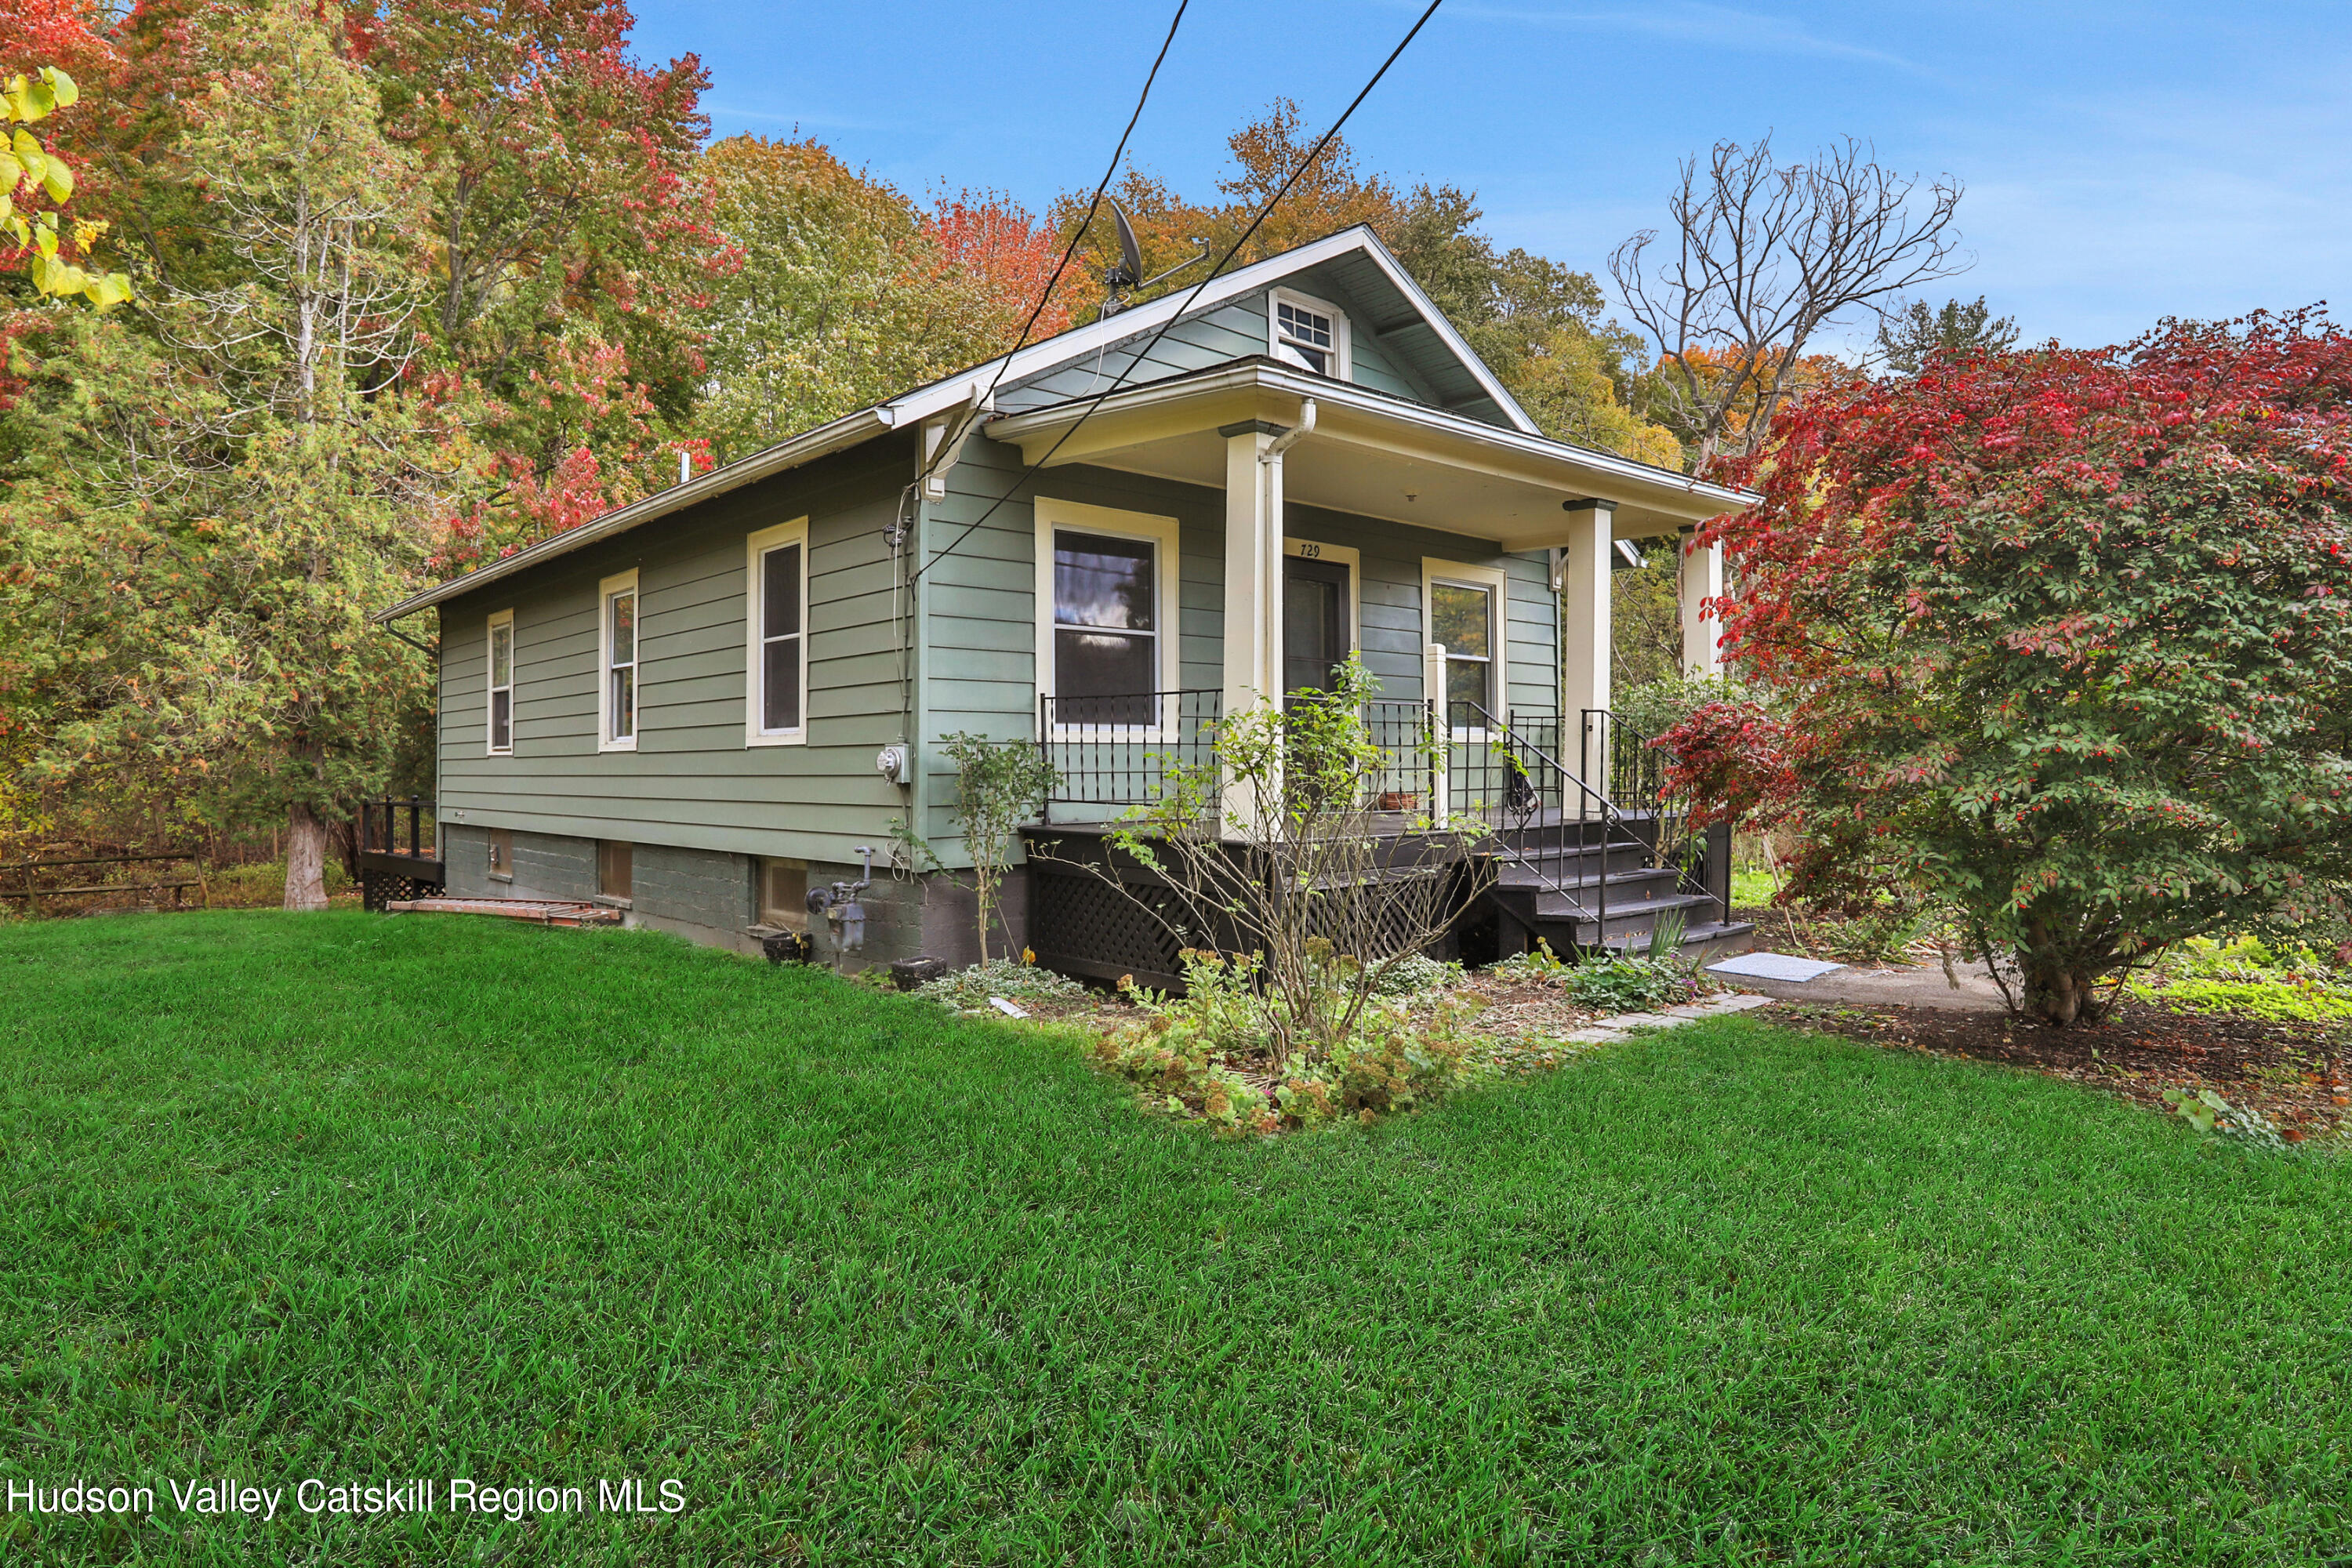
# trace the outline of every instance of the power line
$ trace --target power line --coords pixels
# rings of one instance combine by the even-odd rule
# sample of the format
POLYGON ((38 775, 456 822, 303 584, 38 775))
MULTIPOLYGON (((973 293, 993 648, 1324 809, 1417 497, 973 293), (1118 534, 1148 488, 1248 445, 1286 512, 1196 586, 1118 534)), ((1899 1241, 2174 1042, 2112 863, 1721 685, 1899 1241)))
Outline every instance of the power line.
POLYGON ((1109 384, 1090 399, 1084 412, 1038 458, 1028 464, 990 507, 943 550, 920 564, 909 581, 910 588, 935 563, 950 555, 978 530, 1068 441, 1106 399, 1120 388, 1135 367, 1141 364, 1166 332, 1190 310, 1194 300, 1230 264, 1283 198, 1313 164, 1438 8, 1444 0, 1433 0, 1339 116, 1252 220, 1243 233, 1194 288, 1183 304, 1167 317, 1109 384))
MULTIPOLYGON (((1016 341, 1000 361, 997 371, 975 407, 984 407, 1009 367, 1012 357, 1024 346, 1097 214, 1109 183, 1116 172, 1189 5, 1189 0, 1180 0, 1165 37, 1153 62, 1134 109, 1090 200, 1086 215, 1074 229, 1070 239, 1016 341)), ((944 440, 918 477, 918 483, 928 479, 950 447, 944 440)))

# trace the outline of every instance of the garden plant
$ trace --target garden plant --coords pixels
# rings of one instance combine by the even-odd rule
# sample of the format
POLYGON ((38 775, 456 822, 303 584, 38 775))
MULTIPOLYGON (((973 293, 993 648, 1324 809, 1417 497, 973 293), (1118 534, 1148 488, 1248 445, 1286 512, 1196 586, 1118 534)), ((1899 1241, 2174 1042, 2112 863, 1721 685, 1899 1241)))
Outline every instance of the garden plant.
POLYGON ((2352 338, 2320 318, 2294 316, 2220 324, 2175 323, 2123 348, 1933 355, 1915 378, 1849 383, 1786 409, 1746 475, 1762 499, 1702 533, 1727 545, 1739 589, 1717 605, 1736 667, 1769 700, 1711 702, 1673 731, 1674 781, 1695 806, 1794 831, 1791 895, 1869 907, 1885 898, 1954 910, 1971 948, 2013 992, 2012 1005, 2054 1025, 2096 1020, 2126 975, 2189 937, 2261 931, 2305 917, 2352 872, 2352 338))
MULTIPOLYGON (((1328 692, 1296 695, 1282 708, 1265 701, 1216 721, 1208 762, 1168 762, 1159 798, 1121 816, 1112 839, 1121 851, 1165 876, 1174 916, 1106 876, 1191 948, 1254 953, 1255 978, 1243 1001, 1260 1047, 1274 1071, 1327 1065, 1354 1039, 1360 1024, 1398 965, 1424 954, 1450 932, 1468 900, 1457 840, 1477 825, 1439 817, 1426 802, 1412 832, 1397 833, 1381 810, 1381 785, 1396 760, 1373 736, 1363 712, 1377 686, 1353 654, 1336 671, 1328 692)), ((1424 766, 1435 766, 1438 738, 1425 733, 1419 743, 1424 766)))

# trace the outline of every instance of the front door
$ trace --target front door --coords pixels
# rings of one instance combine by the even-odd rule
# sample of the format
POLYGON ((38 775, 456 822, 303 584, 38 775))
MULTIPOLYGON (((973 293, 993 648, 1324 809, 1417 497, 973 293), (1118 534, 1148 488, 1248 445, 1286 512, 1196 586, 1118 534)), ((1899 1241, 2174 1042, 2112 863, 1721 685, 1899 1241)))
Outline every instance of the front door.
POLYGON ((1285 556, 1283 685, 1286 696, 1303 689, 1328 690, 1333 685, 1335 669, 1345 662, 1351 647, 1349 625, 1349 568, 1341 563, 1285 556))

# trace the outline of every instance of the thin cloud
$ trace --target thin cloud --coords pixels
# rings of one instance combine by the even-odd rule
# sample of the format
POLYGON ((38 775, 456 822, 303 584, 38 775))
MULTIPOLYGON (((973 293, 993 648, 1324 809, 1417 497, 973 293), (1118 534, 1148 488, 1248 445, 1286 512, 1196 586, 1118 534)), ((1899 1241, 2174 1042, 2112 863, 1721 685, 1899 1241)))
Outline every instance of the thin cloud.
POLYGON ((1474 4, 1456 7, 1452 15, 1526 25, 1579 30, 1633 33, 1731 51, 1852 59, 1917 72, 1921 68, 1895 54, 1814 34, 1790 19, 1687 1, 1637 9, 1543 9, 1474 4))

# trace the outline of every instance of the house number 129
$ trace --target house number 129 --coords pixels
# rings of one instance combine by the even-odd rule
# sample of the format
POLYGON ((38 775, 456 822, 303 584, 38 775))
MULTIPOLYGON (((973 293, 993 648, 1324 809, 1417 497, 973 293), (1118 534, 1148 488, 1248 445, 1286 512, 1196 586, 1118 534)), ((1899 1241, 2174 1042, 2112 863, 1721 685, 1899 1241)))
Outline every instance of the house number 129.
POLYGON ((1308 542, 1301 542, 1298 547, 1299 555, 1306 559, 1320 559, 1323 548, 1319 543, 1308 542))

